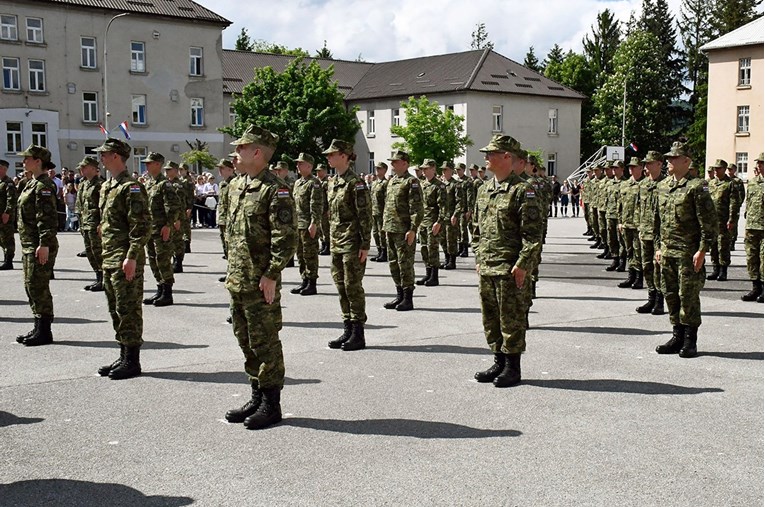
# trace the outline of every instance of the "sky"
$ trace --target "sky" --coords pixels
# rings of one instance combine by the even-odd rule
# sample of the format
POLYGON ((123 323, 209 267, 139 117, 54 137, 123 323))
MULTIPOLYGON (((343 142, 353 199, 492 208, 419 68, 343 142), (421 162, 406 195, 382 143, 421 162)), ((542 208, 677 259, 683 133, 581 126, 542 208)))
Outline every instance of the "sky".
MULTIPOLYGON (((607 8, 616 14, 617 19, 626 22, 633 11, 639 16, 642 0, 358 0, 283 0, 278 2, 259 0, 195 0, 201 4, 234 23, 224 31, 223 47, 232 50, 241 28, 246 27, 252 39, 261 39, 289 47, 301 47, 313 55, 326 42, 336 59, 354 60, 360 57, 369 62, 380 62, 469 50, 473 31, 478 23, 484 23, 497 52, 519 62, 523 61, 529 47, 533 45, 540 62, 554 44, 558 43, 564 50, 581 51, 583 38, 595 22, 597 14, 607 8)), ((669 0, 670 9, 677 17, 682 0, 669 0)))

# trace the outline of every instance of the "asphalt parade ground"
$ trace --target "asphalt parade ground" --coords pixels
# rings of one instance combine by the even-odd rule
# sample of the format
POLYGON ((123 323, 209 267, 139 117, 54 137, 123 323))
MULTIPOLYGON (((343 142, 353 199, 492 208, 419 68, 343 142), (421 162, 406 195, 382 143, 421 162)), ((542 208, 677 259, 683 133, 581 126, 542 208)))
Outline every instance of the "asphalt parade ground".
MULTIPOLYGON (((327 257, 321 257, 319 296, 305 297, 288 293, 300 279, 296 267, 283 272, 283 341, 287 380, 282 396, 283 423, 253 432, 223 420, 225 410, 242 404, 249 394, 241 353, 226 321, 229 294, 218 280, 225 268, 216 230, 195 230, 185 272, 176 276, 174 307, 144 307, 143 376, 119 382, 97 376, 96 369, 118 355, 104 294, 81 290, 93 278, 86 259, 74 256, 83 248, 80 234, 62 234, 52 289, 55 307, 54 344, 41 347, 19 346, 13 338, 29 329, 33 321, 22 284, 21 262, 0 277, 0 506, 183 506, 287 505, 410 506, 428 505, 581 506, 763 506, 763 305, 737 299, 749 289, 741 237, 726 282, 708 282, 702 294, 703 324, 699 332, 699 357, 658 356, 653 349, 671 336, 668 316, 639 315, 633 310, 644 301, 647 291, 616 288, 626 274, 608 273, 583 236, 583 219, 551 219, 522 367, 524 383, 506 390, 473 381, 473 372, 488 367, 492 358, 483 337, 473 258, 458 259, 458 270, 441 272, 441 287, 416 287, 413 312, 398 312, 381 308, 395 293, 386 263, 369 263, 364 281, 367 299, 366 351, 329 350, 326 344, 343 330, 327 257)), ((147 265, 145 290, 153 293, 154 283, 147 265)))

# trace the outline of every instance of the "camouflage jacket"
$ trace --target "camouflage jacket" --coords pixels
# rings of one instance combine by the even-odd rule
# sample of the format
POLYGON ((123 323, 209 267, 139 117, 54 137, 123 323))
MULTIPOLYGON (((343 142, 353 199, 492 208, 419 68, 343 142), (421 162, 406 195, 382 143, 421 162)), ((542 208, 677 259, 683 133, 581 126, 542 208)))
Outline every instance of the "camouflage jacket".
POLYGON ((719 227, 725 227, 728 222, 736 223, 738 222, 741 203, 739 199, 739 195, 732 181, 726 174, 721 178, 716 178, 708 182, 709 191, 715 206, 717 220, 719 227))
POLYGON ((657 180, 653 180, 649 177, 645 177, 640 181, 639 190, 638 216, 639 220, 638 224, 639 236, 642 241, 653 241, 658 233, 656 227, 657 223, 656 218, 658 207, 658 199, 656 190, 660 183, 665 180, 665 176, 661 175, 657 180))
POLYGON ((383 218, 383 231, 391 233, 404 233, 417 230, 423 218, 422 182, 407 171, 401 176, 395 175, 388 181, 383 218))
POLYGON ((744 183, 739 177, 735 176, 731 178, 731 185, 737 193, 738 200, 737 200, 739 208, 745 202, 746 196, 746 188, 744 183))
POLYGON ((230 199, 229 195, 231 183, 235 176, 231 175, 219 184, 218 205, 216 211, 216 221, 219 227, 221 226, 225 228, 229 215, 230 199))
POLYGON ((424 210, 421 226, 430 229, 436 223, 444 224, 448 217, 444 213, 446 201, 446 188, 444 183, 436 177, 431 180, 427 180, 422 183, 422 187, 424 210))
POLYGON ((58 228, 57 201, 56 194, 57 190, 55 184, 45 172, 41 175, 28 181, 18 198, 17 215, 17 225, 23 254, 33 254, 38 246, 53 248, 58 246, 56 235, 58 228))
POLYGON ((685 177, 678 181, 671 177, 657 187, 658 207, 658 213, 660 228, 660 234, 656 241, 656 249, 662 251, 662 256, 675 258, 691 256, 700 250, 707 252, 717 236, 715 210, 706 180, 701 178, 695 178, 689 179, 685 177))
POLYGON ((386 179, 375 179, 371 186, 372 208, 373 217, 382 217, 384 213, 388 180, 386 179))
POLYGON ((625 228, 632 229, 637 229, 640 221, 640 188, 641 180, 636 180, 632 177, 627 180, 623 181, 619 189, 620 193, 618 207, 619 205, 619 221, 625 228))
POLYGON ((185 211, 184 204, 177 194, 173 183, 166 178, 161 172, 154 178, 149 178, 145 186, 146 191, 148 196, 152 230, 152 235, 159 235, 162 228, 166 226, 172 229, 175 222, 179 220, 185 211))
POLYGON ((365 183, 350 167, 342 176, 338 175, 331 179, 328 184, 329 217, 330 223, 330 252, 339 254, 352 253, 362 250, 369 250, 371 240, 372 218, 370 192, 365 183))
POLYGON ((606 179, 602 174, 600 178, 593 178, 590 185, 587 189, 590 189, 591 197, 590 202, 590 206, 597 209, 599 211, 605 211, 601 202, 602 194, 601 190, 603 183, 606 179))
POLYGON ((501 182, 493 179, 485 183, 479 190, 476 202, 476 212, 472 242, 480 275, 487 276, 508 276, 514 266, 527 270, 534 267, 536 250, 541 247, 543 228, 542 214, 546 214, 546 204, 541 202, 531 183, 512 173, 508 178, 501 182))
POLYGON ((458 216, 462 211, 461 207, 462 203, 461 199, 459 197, 458 183, 453 179, 445 181, 446 203, 445 211, 447 217, 458 216))
POLYGON ((457 187, 457 200, 458 204, 457 208, 460 210, 458 215, 461 216, 470 209, 468 205, 468 184, 467 180, 455 180, 457 187))
POLYGON ((100 207, 103 269, 113 269, 120 268, 125 259, 133 259, 142 264, 146 262, 144 248, 150 236, 151 230, 150 215, 148 196, 144 187, 141 183, 131 177, 126 170, 101 185, 100 207))
POLYGON ((104 181, 100 175, 96 175, 91 179, 83 179, 79 186, 76 201, 76 208, 80 216, 80 229, 85 231, 90 230, 96 230, 101 221, 100 200, 101 187, 104 181))
POLYGON ((185 204, 185 210, 192 210, 195 202, 195 184, 193 180, 189 177, 185 178, 175 178, 181 184, 182 188, 182 193, 178 191, 178 195, 181 201, 181 202, 185 204))
POLYGON ((0 179, 0 214, 9 214, 9 219, 8 223, 12 225, 14 220, 18 197, 16 187, 10 177, 6 175, 3 179, 0 179))
POLYGON ((324 198, 320 180, 314 176, 310 175, 307 179, 302 177, 295 182, 293 186, 293 193, 297 214, 297 226, 299 230, 307 230, 312 223, 318 227, 320 225, 324 210, 323 203, 324 198))
POLYGON ((627 180, 614 178, 606 181, 609 181, 605 186, 605 192, 606 196, 605 205, 606 217, 609 219, 619 219, 619 202, 621 183, 627 180))
POLYGON ((580 191, 581 195, 581 200, 582 204, 589 204, 590 200, 590 196, 588 194, 589 190, 588 186, 591 180, 586 176, 581 182, 581 187, 580 191))
POLYGON ((763 176, 761 175, 749 179, 746 192, 746 229, 759 230, 763 230, 763 176))
POLYGON ((229 201, 230 219, 227 224, 226 232, 228 247, 228 265, 225 286, 230 293, 258 293, 261 276, 273 280, 280 280, 282 270, 295 253, 297 245, 297 234, 295 216, 295 204, 287 183, 264 168, 256 177, 240 176, 235 179, 236 183, 229 185, 229 201))

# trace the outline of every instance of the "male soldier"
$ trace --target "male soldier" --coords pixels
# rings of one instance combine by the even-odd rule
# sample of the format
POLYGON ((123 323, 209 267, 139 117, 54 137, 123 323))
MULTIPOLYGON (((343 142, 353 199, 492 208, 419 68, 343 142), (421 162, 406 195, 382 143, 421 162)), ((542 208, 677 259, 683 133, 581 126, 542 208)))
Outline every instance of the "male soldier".
POLYGON ((587 228, 583 235, 584 236, 589 236, 591 240, 594 237, 590 218, 589 206, 590 196, 588 195, 589 185, 593 177, 593 170, 592 166, 588 166, 586 170, 586 176, 581 183, 581 200, 584 210, 583 212, 587 228))
POLYGON ((746 195, 746 213, 745 247, 748 273, 753 285, 753 290, 741 297, 742 301, 756 301, 763 304, 763 170, 763 154, 761 153, 755 161, 754 176, 748 180, 746 195))
POLYGON ((741 203, 739 199, 739 195, 730 178, 726 173, 727 163, 723 160, 718 159, 713 166, 715 171, 715 178, 709 182, 708 187, 716 212, 718 232, 711 245, 711 258, 713 266, 713 272, 707 276, 707 280, 727 281, 727 270, 731 260, 731 234, 738 222, 741 203))
POLYGON ((468 218, 471 209, 469 205, 470 199, 468 193, 468 189, 469 181, 465 178, 466 165, 463 163, 458 163, 456 169, 458 178, 457 185, 459 200, 461 200, 461 207, 462 211, 459 215, 458 220, 458 232, 459 236, 458 245, 458 255, 463 258, 468 257, 468 246, 469 242, 468 229, 468 218))
POLYGON ((599 217, 600 185, 603 178, 603 162, 593 165, 593 178, 588 185, 587 190, 590 195, 589 201, 590 207, 590 221, 595 242, 590 247, 590 249, 596 249, 601 248, 603 241, 601 234, 601 230, 599 217))
POLYGON ((182 248, 176 248, 175 253, 175 258, 174 273, 183 273, 183 261, 186 253, 190 253, 191 249, 190 245, 191 241, 191 221, 192 211, 195 204, 195 182, 189 174, 189 166, 185 163, 179 165, 179 178, 183 187, 183 193, 178 192, 178 195, 183 203, 185 198, 185 217, 182 217, 181 224, 181 229, 183 236, 182 248))
POLYGON ((165 177, 172 184, 180 202, 182 210, 179 222, 172 235, 173 269, 174 273, 178 273, 183 272, 182 261, 185 254, 184 228, 189 220, 186 211, 189 204, 186 198, 186 190, 185 183, 180 177, 180 165, 175 163, 169 163, 164 167, 165 177))
POLYGON ((521 155, 521 145, 508 135, 495 135, 487 146, 481 149, 495 178, 487 182, 480 188, 477 198, 473 244, 476 260, 476 269, 479 275, 479 292, 485 337, 494 356, 494 363, 488 370, 476 373, 475 378, 480 382, 493 382, 496 387, 510 387, 521 382, 520 356, 525 350, 525 321, 527 294, 529 280, 527 274, 534 262, 534 252, 541 247, 542 234, 541 207, 533 185, 519 177, 525 162, 521 155))
MULTIPOLYGON (((316 166, 316 176, 320 181, 323 194, 323 207, 324 211, 321 223, 321 235, 322 243, 319 255, 325 256, 330 255, 330 233, 329 214, 328 191, 328 185, 329 181, 326 164, 321 163, 316 166)), ((387 261, 387 256, 385 260, 387 261)))
POLYGON ((98 234, 98 228, 101 222, 100 205, 100 197, 103 180, 100 175, 99 162, 96 158, 87 156, 77 165, 83 177, 78 189, 76 207, 80 215, 80 231, 83 237, 87 259, 96 275, 96 281, 84 287, 86 291, 98 292, 103 291, 102 250, 101 239, 98 234))
POLYGON ((4 160, 0 160, 0 246, 4 251, 4 261, 0 266, 0 270, 9 270, 13 269, 13 259, 15 255, 15 241, 14 234, 15 214, 17 202, 17 190, 12 180, 7 174, 9 163, 4 160))
MULTIPOLYGON (((746 196, 745 183, 737 176, 737 165, 732 162, 727 165, 727 174, 731 181, 731 186, 733 190, 737 192, 737 200, 739 208, 737 215, 740 215, 740 208, 746 200, 746 196)), ((738 236, 738 220, 733 225, 733 229, 731 229, 730 240, 730 250, 735 252, 735 246, 738 236)))
MULTIPOLYGON (((160 153, 150 152, 144 160, 149 178, 145 186, 148 196, 151 225, 151 236, 146 246, 150 267, 157 284, 157 292, 152 296, 143 300, 143 304, 161 307, 173 305, 172 289, 174 282, 174 274, 172 258, 174 251, 174 245, 172 238, 176 225, 180 229, 180 220, 183 210, 183 205, 177 194, 173 185, 162 173, 164 158, 160 153)), ((174 162, 170 162, 165 168, 171 167, 174 162)))
POLYGON ((613 174, 605 188, 606 198, 605 202, 608 240, 608 247, 613 259, 611 264, 606 269, 606 271, 624 271, 626 267, 626 261, 625 250, 622 246, 622 241, 618 229, 618 218, 619 197, 620 187, 623 180, 624 170, 624 163, 620 160, 615 160, 612 164, 611 169, 613 174))
POLYGON ((447 220, 445 233, 440 239, 441 246, 445 253, 445 263, 441 265, 441 269, 450 270, 456 269, 456 264, 458 236, 458 218, 463 212, 462 207, 463 203, 459 196, 457 184, 453 178, 454 168, 454 164, 449 161, 444 161, 441 167, 443 180, 446 186, 446 206, 445 211, 447 220))
POLYGON ((316 281, 318 277, 319 253, 319 229, 324 210, 323 205, 323 194, 320 180, 312 175, 314 159, 311 155, 301 152, 295 160, 300 177, 294 184, 293 193, 296 209, 298 234, 297 253, 299 268, 302 279, 301 285, 292 289, 290 293, 308 296, 317 294, 316 281))
POLYGON ((597 187, 598 197, 598 203, 597 207, 598 215, 598 223, 600 231, 601 246, 603 252, 595 257, 602 259, 612 259, 618 255, 618 252, 611 252, 609 241, 607 212, 608 194, 608 190, 611 186, 613 181, 613 168, 612 161, 606 160, 601 165, 603 173, 597 187))
POLYGON ((658 210, 658 186, 666 180, 662 174, 663 158, 662 154, 657 151, 649 151, 642 161, 648 175, 641 181, 639 191, 639 231, 641 262, 645 282, 648 288, 648 302, 635 309, 639 313, 650 313, 654 315, 664 315, 664 298, 661 289, 661 272, 660 267, 655 257, 655 239, 660 232, 657 227, 656 217, 658 210))
MULTIPOLYGON (((470 169, 470 177, 466 182, 467 206, 466 210, 467 218, 467 223, 468 233, 472 235, 473 221, 473 216, 478 187, 478 174, 479 166, 476 164, 471 164, 470 169)), ((466 243, 466 253, 468 248, 470 245, 470 236, 466 243)))
POLYGON ((149 241, 151 232, 150 213, 147 193, 142 184, 128 174, 126 163, 131 153, 130 145, 114 138, 109 138, 96 150, 100 155, 101 162, 112 177, 103 186, 100 200, 101 220, 99 233, 101 237, 104 278, 103 282, 116 339, 120 346, 120 357, 111 364, 99 368, 98 373, 116 380, 135 377, 141 374, 140 349, 143 343, 142 335, 143 325, 141 298, 143 291, 143 279, 145 263, 145 245, 149 241))
POLYGON ((384 304, 384 308, 400 311, 408 311, 413 309, 412 298, 415 284, 414 275, 414 263, 416 234, 423 218, 423 208, 421 182, 408 171, 409 154, 398 149, 389 160, 394 174, 388 183, 384 209, 383 226, 389 251, 388 255, 390 272, 396 287, 397 295, 392 301, 384 304))
POLYGON ((619 191, 620 192, 618 205, 619 211, 619 221, 618 228, 624 240, 626 255, 629 266, 629 277, 618 284, 619 288, 643 289, 643 276, 638 228, 640 218, 639 215, 640 183, 643 176, 643 170, 642 165, 637 157, 632 157, 628 165, 631 176, 628 180, 622 182, 619 191))
POLYGON ((436 162, 432 159, 425 159, 420 167, 425 177, 425 182, 422 183, 423 205, 424 205, 422 222, 419 229, 422 259, 426 266, 426 275, 417 281, 416 285, 439 286, 439 245, 438 238, 443 228, 447 218, 444 214, 446 197, 446 188, 444 183, 437 178, 436 171, 436 162))
MULTIPOLYGON (((545 207, 549 206, 550 199, 552 198, 551 189, 545 176, 542 174, 540 162, 536 155, 526 153, 524 168, 524 172, 520 176, 531 184, 541 205, 545 207)), ((533 263, 529 275, 530 280, 528 294, 528 305, 526 315, 526 330, 530 327, 528 323, 528 316, 532 303, 532 299, 536 298, 536 285, 539 278, 539 266, 541 262, 542 247, 538 248, 533 255, 533 263)), ((540 216, 542 223, 543 236, 542 243, 544 243, 548 218, 547 213, 541 213, 540 216)))
POLYGON ((229 186, 231 181, 234 177, 234 165, 228 158, 221 158, 217 165, 221 179, 221 183, 219 184, 218 205, 216 209, 216 223, 218 224, 223 252, 223 259, 227 259, 227 244, 225 231, 229 212, 229 186))
POLYGON ((715 230, 715 211, 706 180, 686 178, 691 160, 689 151, 685 143, 675 142, 667 154, 669 165, 670 183, 658 187, 660 233, 656 248, 656 258, 661 266, 662 287, 673 328, 672 338, 666 343, 655 348, 658 354, 678 354, 684 358, 696 357, 697 353, 697 334, 701 321, 701 307, 699 295, 705 281, 704 265, 706 252, 714 240, 715 230))
POLYGON ((260 429, 281 421, 280 392, 284 384, 284 364, 279 332, 282 327, 282 315, 280 303, 281 273, 288 261, 294 254, 297 241, 295 222, 295 205, 287 184, 266 169, 276 149, 279 137, 264 129, 251 124, 239 138, 231 143, 236 146, 238 171, 245 177, 230 196, 231 219, 228 224, 229 254, 226 287, 230 294, 234 333, 245 358, 245 370, 251 382, 251 398, 242 407, 229 410, 224 417, 230 422, 241 423, 248 429, 260 429))
POLYGON ((383 218, 386 196, 387 186, 388 182, 386 178, 388 167, 384 162, 379 162, 375 165, 376 173, 376 178, 371 187, 373 227, 373 237, 379 255, 369 260, 383 262, 387 261, 387 240, 386 235, 383 230, 383 218))

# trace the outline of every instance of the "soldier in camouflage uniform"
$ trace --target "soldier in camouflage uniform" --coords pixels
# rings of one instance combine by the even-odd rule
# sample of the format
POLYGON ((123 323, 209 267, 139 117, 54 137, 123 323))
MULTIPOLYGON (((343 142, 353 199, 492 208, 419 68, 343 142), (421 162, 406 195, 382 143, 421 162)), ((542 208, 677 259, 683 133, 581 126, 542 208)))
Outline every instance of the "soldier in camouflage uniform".
POLYGON ((624 180, 624 164, 621 160, 613 161, 611 168, 613 172, 613 178, 611 178, 605 188, 606 197, 605 204, 607 224, 608 246, 613 259, 611 264, 606 269, 606 271, 617 271, 621 272, 626 270, 626 250, 623 239, 618 229, 619 213, 619 198, 621 185, 624 180))
POLYGON ((15 241, 14 234, 15 218, 17 202, 17 190, 12 180, 7 174, 9 163, 4 160, 0 160, 0 246, 4 252, 4 261, 0 266, 0 270, 9 270, 13 269, 13 261, 15 254, 15 241))
MULTIPOLYGON (((479 186, 478 182, 479 178, 478 176, 479 166, 476 164, 471 164, 470 169, 470 177, 466 182, 467 207, 466 210, 468 235, 472 232, 473 224, 473 215, 475 207, 475 202, 479 186)), ((471 243, 469 235, 466 244, 466 252, 471 243)))
POLYGON ((601 226, 599 217, 600 185, 604 177, 603 172, 603 165, 600 163, 593 166, 593 177, 591 181, 588 185, 587 190, 590 195, 589 199, 590 209, 590 221, 594 238, 594 243, 590 245, 590 249, 600 249, 603 245, 603 240, 601 234, 601 226))
POLYGON ((186 212, 188 208, 189 202, 186 197, 187 189, 184 182, 180 176, 180 165, 173 163, 165 166, 164 170, 166 179, 171 182, 181 204, 182 210, 180 220, 172 236, 173 266, 173 273, 179 273, 183 272, 182 262, 185 255, 185 247, 184 230, 186 222, 189 220, 186 212))
POLYGON ((459 215, 458 220, 459 236, 458 249, 458 255, 464 258, 468 257, 468 246, 469 242, 468 227, 468 217, 470 208, 469 205, 470 201, 468 187, 470 183, 465 176, 466 166, 463 162, 456 165, 457 174, 458 198, 461 202, 461 207, 462 211, 459 215))
POLYGON ((648 302, 635 309, 639 313, 650 313, 654 315, 664 315, 664 299, 661 289, 661 272, 660 267, 655 257, 655 239, 660 233, 656 219, 658 210, 658 196, 657 187, 666 180, 662 172, 663 158, 662 154, 656 151, 648 151, 646 157, 641 161, 645 166, 647 174, 640 183, 639 194, 638 229, 639 233, 641 261, 645 284, 648 288, 648 302))
POLYGON ((745 245, 748 273, 754 289, 740 298, 744 301, 756 301, 763 304, 763 255, 763 154, 761 153, 755 161, 754 176, 747 182, 746 199, 746 216, 745 245))
POLYGON ((229 186, 234 176, 234 165, 228 158, 221 158, 217 165, 221 179, 221 183, 219 184, 218 203, 216 210, 216 222, 219 228, 222 247, 223 249, 223 259, 227 259, 227 251, 226 228, 229 211, 229 186))
POLYGON ((101 215, 100 234, 102 242, 102 253, 105 291, 116 339, 120 346, 120 357, 112 363, 99 368, 98 374, 118 380, 137 376, 141 374, 140 351, 143 341, 142 299, 145 262, 145 247, 150 238, 151 226, 148 196, 143 185, 128 174, 126 163, 131 153, 130 145, 114 138, 109 138, 96 150, 100 155, 100 160, 112 177, 101 187, 100 205, 101 215))
POLYGON ((30 171, 32 177, 19 196, 17 208, 17 222, 22 251, 25 289, 35 321, 34 329, 27 334, 17 337, 16 341, 28 346, 35 346, 53 343, 51 325, 54 317, 53 300, 50 290, 50 280, 52 275, 58 249, 57 233, 58 227, 58 219, 56 205, 56 186, 46 171, 56 167, 51 162, 51 154, 45 147, 31 145, 24 151, 16 155, 23 157, 24 170, 30 171))
POLYGON ((230 294, 234 333, 245 358, 244 368, 251 382, 252 397, 241 407, 229 410, 224 417, 230 422, 243 423, 247 429, 260 429, 281 421, 280 394, 284 384, 285 369, 279 332, 282 327, 282 313, 280 304, 281 272, 295 252, 297 241, 294 200, 286 183, 267 170, 268 163, 276 149, 278 137, 266 130, 251 124, 239 138, 231 143, 236 146, 237 169, 243 176, 236 188, 230 190, 230 218, 227 229, 229 244, 228 272, 225 285, 230 294))
POLYGON ((618 229, 624 239, 625 248, 629 270, 629 277, 618 284, 618 288, 630 288, 638 290, 643 288, 643 275, 638 227, 640 219, 639 214, 640 184, 643 177, 643 167, 638 157, 632 157, 628 165, 630 173, 630 178, 622 182, 619 190, 620 194, 618 203, 619 213, 619 220, 618 229))
POLYGON ((668 157, 670 177, 667 184, 658 188, 658 207, 660 231, 656 247, 656 257, 661 266, 662 288, 673 328, 672 338, 666 343, 655 348, 658 354, 679 354, 682 358, 696 357, 698 328, 701 324, 700 292, 705 282, 704 264, 706 254, 715 237, 715 211, 706 180, 698 178, 688 179, 687 174, 691 160, 689 150, 685 144, 676 141, 664 156, 668 157))
POLYGON ((370 260, 381 262, 388 262, 387 249, 387 240, 386 235, 383 231, 383 219, 388 181, 386 178, 388 167, 384 162, 379 162, 375 165, 376 173, 376 177, 371 187, 373 222, 373 235, 378 255, 370 260))
POLYGON ((447 217, 446 228, 440 242, 441 246, 445 253, 445 262, 441 265, 441 269, 450 270, 456 269, 456 259, 458 250, 459 230, 458 217, 463 213, 462 206, 464 204, 459 194, 458 183, 453 179, 454 165, 451 161, 444 161, 441 166, 442 174, 442 178, 446 186, 446 215, 447 217))
POLYGON ((618 252, 611 252, 610 248, 608 232, 607 205, 608 190, 612 184, 613 180, 613 169, 611 160, 603 161, 601 166, 603 173, 597 187, 598 204, 597 208, 598 214, 598 223, 600 231, 601 246, 603 252, 596 257, 602 259, 612 259, 616 256, 618 256, 618 252))
POLYGON ((298 171, 301 177, 294 183, 293 192, 296 207, 298 235, 297 253, 299 268, 302 279, 301 285, 292 289, 290 293, 308 296, 317 294, 316 281, 318 277, 319 255, 319 230, 324 211, 323 206, 324 198, 320 180, 312 175, 314 159, 311 155, 302 152, 296 160, 298 171))
POLYGON ((731 260, 731 235, 738 222, 741 204, 738 193, 732 181, 726 173, 727 163, 723 160, 718 159, 713 166, 715 173, 715 178, 709 181, 709 191, 715 206, 717 221, 718 233, 711 245, 711 259, 713 266, 713 272, 708 276, 707 280, 727 281, 727 270, 731 260))
POLYGON ((525 319, 529 279, 528 274, 534 263, 534 252, 541 247, 543 209, 534 187, 520 176, 525 164, 520 144, 508 135, 495 135, 487 146, 481 149, 485 154, 489 169, 494 173, 494 178, 483 185, 477 195, 473 244, 479 278, 479 292, 485 337, 494 356, 494 363, 488 370, 475 373, 475 378, 480 382, 492 382, 497 387, 510 387, 521 382, 520 358, 526 347, 525 336, 525 319))
POLYGON ((327 166, 322 163, 317 165, 315 170, 317 178, 320 180, 323 193, 324 193, 324 211, 321 224, 321 243, 322 243, 319 255, 330 255, 329 245, 330 241, 329 207, 328 200, 328 186, 330 179, 327 172, 327 166))
POLYGON ((365 310, 366 305, 363 281, 368 252, 370 247, 372 226, 371 195, 365 182, 353 171, 352 164, 356 157, 351 143, 343 140, 333 139, 330 145, 322 154, 326 156, 330 166, 336 170, 336 176, 331 179, 328 186, 328 195, 330 219, 330 243, 332 276, 338 291, 344 324, 344 333, 328 343, 329 348, 351 351, 365 348, 364 324, 367 318, 365 310))
POLYGON ((83 177, 78 189, 76 207, 80 216, 80 231, 83 237, 86 255, 91 267, 96 275, 96 281, 84 287, 86 291, 98 292, 103 291, 102 250, 101 239, 98 235, 98 228, 101 222, 100 207, 100 196, 103 179, 100 175, 99 164, 98 160, 93 157, 86 157, 77 165, 83 177))
POLYGON ((185 214, 181 221, 181 229, 183 241, 178 243, 183 248, 176 248, 174 272, 179 273, 183 272, 183 262, 185 254, 191 252, 191 220, 193 208, 195 204, 195 180, 189 173, 189 165, 184 163, 179 166, 179 179, 183 187, 183 193, 177 192, 182 201, 185 197, 185 214))
MULTIPOLYGON (((549 180, 544 176, 541 164, 536 155, 526 153, 524 171, 521 177, 527 179, 534 189, 541 206, 548 210, 552 199, 552 187, 548 184, 549 180)), ((534 253, 533 256, 534 261, 530 273, 530 281, 528 293, 528 305, 526 315, 526 328, 529 328, 528 316, 532 303, 532 299, 536 298, 536 286, 539 279, 539 265, 541 264, 542 244, 534 253)), ((548 219, 548 213, 542 213, 541 216, 543 235, 542 243, 544 243, 548 219)))
POLYGON ((590 240, 594 240, 594 232, 592 228, 590 206, 591 195, 588 196, 594 176, 593 166, 589 166, 586 170, 586 175, 581 184, 581 200, 583 208, 583 213, 587 228, 583 236, 588 236, 590 240))
POLYGON ((422 184, 423 217, 419 230, 419 238, 421 246, 421 255, 426 267, 426 275, 417 281, 416 285, 439 286, 439 237, 447 219, 444 213, 446 202, 446 186, 437 176, 435 159, 425 159, 419 167, 423 170, 425 180, 422 184))
MULTIPOLYGON (((740 216, 740 209, 746 199, 746 188, 744 183, 737 175, 738 172, 736 163, 730 162, 727 167, 727 174, 731 181, 731 187, 737 194, 737 201, 739 208, 737 211, 737 216, 740 216)), ((738 221, 733 223, 733 227, 730 231, 730 250, 735 252, 735 247, 738 237, 738 221)))

